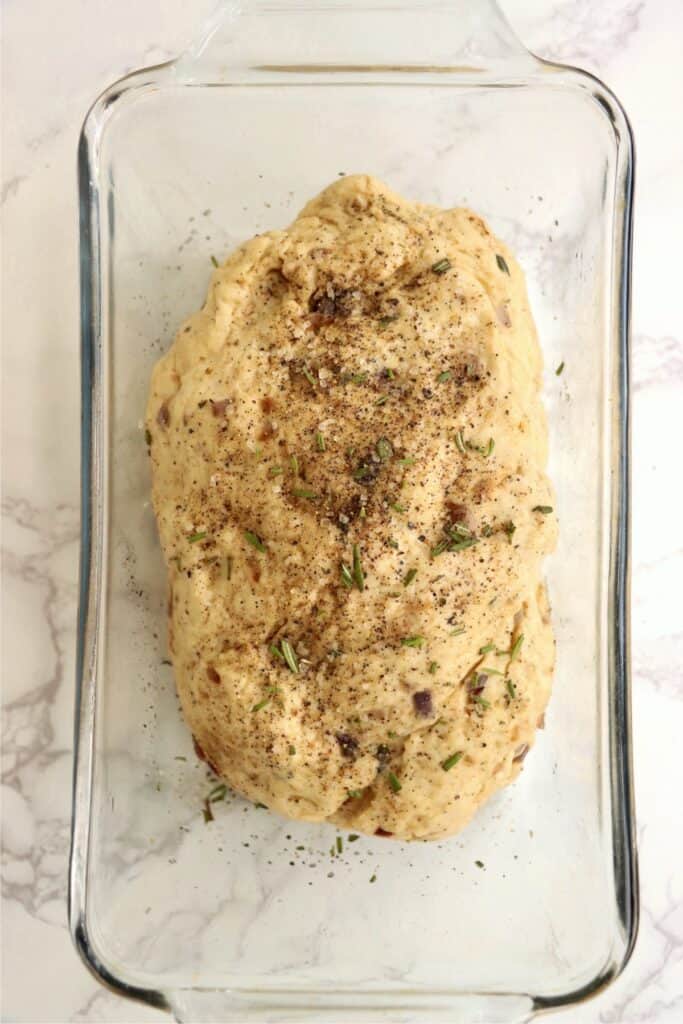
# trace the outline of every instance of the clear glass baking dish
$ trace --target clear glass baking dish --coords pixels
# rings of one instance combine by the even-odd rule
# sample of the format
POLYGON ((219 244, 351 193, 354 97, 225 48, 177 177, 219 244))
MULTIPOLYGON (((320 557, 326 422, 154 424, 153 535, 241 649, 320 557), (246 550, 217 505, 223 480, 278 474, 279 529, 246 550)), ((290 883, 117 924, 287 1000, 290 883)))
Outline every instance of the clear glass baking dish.
POLYGON ((415 7, 400 1, 269 0, 221 7, 195 47, 170 64, 134 73, 106 90, 87 115, 79 147, 83 404, 83 499, 76 758, 70 909, 73 937, 86 963, 117 992, 172 1011, 178 1020, 515 1021, 588 997, 618 975, 630 955, 638 924, 629 727, 628 632, 628 336, 633 150, 628 120, 610 90, 586 73, 541 61, 522 48, 493 2, 458 0, 415 7), (215 821, 205 824, 201 806, 212 785, 181 718, 166 657, 165 576, 149 499, 149 474, 142 422, 150 369, 184 317, 203 303, 211 262, 254 233, 287 224, 307 200, 342 172, 370 172, 410 198, 446 205, 466 204, 483 214, 517 254, 526 272, 547 367, 545 397, 551 429, 551 462, 561 526, 559 548, 547 567, 558 647, 557 672, 546 727, 516 784, 492 800, 463 834, 445 843, 405 844, 363 838, 332 857, 336 829, 288 822, 233 797, 212 805, 215 821))

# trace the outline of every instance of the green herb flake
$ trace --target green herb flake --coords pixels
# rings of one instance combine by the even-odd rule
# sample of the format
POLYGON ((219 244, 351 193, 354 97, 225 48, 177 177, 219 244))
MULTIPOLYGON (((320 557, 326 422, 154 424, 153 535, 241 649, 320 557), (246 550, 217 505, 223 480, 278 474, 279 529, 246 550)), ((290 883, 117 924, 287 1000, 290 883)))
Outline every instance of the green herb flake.
POLYGON ((484 863, 480 860, 475 860, 475 864, 478 868, 483 869, 484 867, 484 863))
POLYGON ((397 776, 393 772, 389 772, 387 778, 392 792, 397 793, 402 789, 402 785, 400 781, 397 776))
POLYGON ((361 591, 363 591, 365 586, 365 579, 362 567, 361 558, 360 547, 357 543, 353 545, 353 577, 357 587, 361 591))
POLYGON ((273 477, 279 475, 281 475, 284 471, 281 466, 274 466, 269 468, 269 475, 273 477))
POLYGON ((441 764, 442 769, 445 771, 450 771, 461 759, 464 755, 464 751, 459 751, 454 753, 444 760, 441 764))
POLYGON ((214 816, 208 798, 205 798, 202 810, 204 823, 207 824, 214 821, 214 816))
POLYGON ((377 879, 377 875, 375 874, 374 874, 370 877, 369 881, 371 885, 372 884, 375 883, 377 879))
POLYGON ((488 675, 497 675, 504 676, 505 673, 496 669, 487 666, 480 668, 481 673, 488 675))
POLYGON ((458 430, 455 435, 455 440, 456 446, 461 453, 466 454, 467 450, 464 439, 464 435, 462 430, 458 430))
POLYGON ((555 371, 555 375, 559 377, 562 374, 565 367, 565 363, 563 360, 559 365, 555 371))
POLYGON ((403 586, 406 587, 414 580, 417 574, 417 568, 411 568, 406 574, 403 579, 403 586))
POLYGON ((313 375, 308 367, 305 364, 302 369, 302 373, 311 386, 314 387, 316 386, 316 381, 313 375))
POLYGON ((284 656, 281 650, 274 644, 270 644, 268 647, 269 652, 275 657, 283 662, 285 661, 284 656))
POLYGON ((512 521, 508 521, 503 525, 503 529, 507 536, 510 543, 512 543, 512 539, 514 534, 516 530, 516 526, 512 521))
POLYGON ((292 455, 290 459, 290 463, 292 471, 296 477, 299 475, 299 463, 298 459, 296 455, 292 455))
POLYGON ((345 563, 341 563, 341 578, 342 582, 347 588, 351 589, 354 585, 354 578, 351 570, 345 563))
POLYGON ((272 695, 268 695, 252 707, 251 710, 252 713, 258 712, 264 708, 270 701, 272 695))
POLYGON ((307 488, 295 488, 291 491, 293 495, 298 498, 312 500, 316 500, 318 497, 317 493, 307 488))
POLYGON ((349 834, 347 837, 347 842, 352 843, 357 841, 360 837, 358 834, 349 834))
POLYGON ((376 448, 377 453, 381 461, 384 462, 388 461, 393 455, 393 447, 387 438, 383 437, 377 441, 376 448))
POLYGON ((455 541, 449 542, 447 549, 450 552, 457 552, 474 546, 478 543, 478 539, 474 537, 468 537, 470 538, 465 538, 455 541))
POLYGON ((336 850, 338 854, 342 854, 343 850, 343 840, 341 836, 336 836, 336 850))
POLYGON ((420 635, 415 635, 401 638, 400 642, 402 646, 414 648, 420 648, 424 645, 425 638, 420 635))
POLYGON ((447 272, 452 266, 450 261, 448 258, 444 258, 432 264, 431 271, 438 275, 441 275, 447 272))
POLYGON ((391 324, 399 319, 399 315, 392 315, 388 316, 385 316, 379 319, 378 325, 382 330, 391 324))
POLYGON ((390 503, 390 508, 400 514, 406 512, 406 508, 397 502, 390 503))
POLYGON ((145 429, 145 442, 148 448, 149 447, 150 447, 152 443, 152 437, 151 433, 149 429, 145 429))
POLYGON ((281 650, 285 661, 290 670, 294 673, 299 673, 299 664, 293 648, 288 640, 284 639, 281 642, 281 650))
POLYGON ((516 695, 516 687, 514 683, 508 678, 506 681, 506 686, 507 692, 511 699, 515 699, 516 695))
POLYGON ((485 709, 489 709, 491 706, 489 701, 488 701, 480 695, 476 694, 473 698, 473 702, 485 709))
POLYGON ((186 762, 188 758, 182 755, 178 755, 173 758, 177 761, 186 762))
POLYGON ((387 541, 388 546, 389 546, 393 549, 398 549, 399 545, 397 541, 396 540, 392 538, 388 538, 387 541))
POLYGON ((490 457, 494 450, 495 446, 495 442, 493 438, 490 438, 488 444, 486 448, 482 453, 486 458, 490 457))
POLYGON ((267 549, 265 545, 258 535, 251 531, 244 531, 244 536, 248 543, 261 553, 265 553, 267 549))
POLYGON ((289 744, 288 748, 288 752, 290 756, 294 756, 296 753, 296 748, 293 744, 289 744))
POLYGON ((510 271, 507 263, 503 256, 499 254, 496 254, 496 261, 498 266, 500 270, 510 276, 510 271))
POLYGON ((450 635, 454 637, 461 635, 465 632, 465 626, 459 626, 454 628, 450 635))
POLYGON ((524 634, 521 632, 515 640, 510 650, 510 661, 515 660, 519 653, 524 639, 524 634))
POLYGON ((348 790, 348 799, 359 799, 362 795, 362 791, 353 789, 355 790, 348 790))
POLYGON ((315 436, 316 446, 318 451, 323 452, 326 450, 326 444, 324 436, 319 430, 315 436))
POLYGON ((493 643, 489 643, 478 650, 480 655, 485 655, 495 650, 495 646, 493 643))
POLYGON ((437 383, 444 383, 450 380, 452 376, 452 372, 447 370, 441 372, 437 377, 437 383))
POLYGON ((414 465, 416 460, 411 457, 407 457, 397 460, 397 465, 403 467, 408 467, 414 465))
POLYGON ((439 667, 438 663, 436 661, 432 661, 429 665, 428 670, 430 674, 434 675, 438 671, 439 667))
POLYGON ((188 536, 188 543, 193 544, 201 541, 207 537, 207 532, 203 531, 192 534, 188 536))
POLYGON ((374 403, 376 407, 382 406, 383 405, 388 401, 389 397, 388 395, 383 395, 385 396, 382 396, 374 403))
POLYGON ((544 515, 551 514, 553 511, 553 507, 546 505, 537 505, 533 507, 532 511, 541 513, 544 515))
POLYGON ((219 784, 212 789, 209 794, 207 799, 211 803, 223 801, 228 791, 227 785, 223 784, 219 784))
POLYGON ((219 268, 219 264, 215 256, 212 254, 210 257, 211 262, 215 268, 219 268))

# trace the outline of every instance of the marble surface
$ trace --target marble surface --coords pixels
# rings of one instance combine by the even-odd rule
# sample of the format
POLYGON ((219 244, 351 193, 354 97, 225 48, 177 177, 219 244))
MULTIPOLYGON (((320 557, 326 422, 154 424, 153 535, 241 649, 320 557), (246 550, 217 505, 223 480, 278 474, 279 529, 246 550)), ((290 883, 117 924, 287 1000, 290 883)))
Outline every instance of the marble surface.
MULTIPOLYGON (((3 332, 3 502, 2 987, 2 1020, 33 1022, 163 1020, 164 1015, 129 1004, 101 989, 81 965, 69 941, 66 918, 66 876, 69 835, 78 528, 79 451, 77 226, 75 156, 78 131, 88 103, 106 85, 132 68, 166 59, 183 48, 215 0, 117 0, 64 0, 55 19, 55 0, 3 0, 3 332)), ((680 113, 683 90, 679 47, 683 36, 683 6, 676 0, 505 0, 502 5, 523 40, 539 54, 584 66, 604 78, 622 99, 635 127, 638 157, 633 326, 634 485, 633 544, 633 698, 638 826, 642 895, 641 936, 623 977, 595 1000, 564 1015, 573 1022, 673 1022, 683 1019, 683 898, 680 735, 683 731, 682 634, 678 589, 682 575, 680 446, 683 369, 683 309, 680 303, 683 153, 680 113)))

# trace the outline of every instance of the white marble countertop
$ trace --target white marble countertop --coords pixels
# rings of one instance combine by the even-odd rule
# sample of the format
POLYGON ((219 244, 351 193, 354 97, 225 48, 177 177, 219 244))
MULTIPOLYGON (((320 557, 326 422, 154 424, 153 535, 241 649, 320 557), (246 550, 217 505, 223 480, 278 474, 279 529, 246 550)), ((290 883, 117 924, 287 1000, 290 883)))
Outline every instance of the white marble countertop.
MULTIPOLYGON (((131 69, 166 59, 184 46, 215 0, 63 0, 5 0, 3 7, 3 311, 3 568, 4 596, 2 802, 3 829, 2 1020, 34 1022, 164 1020, 163 1015, 125 1002, 100 988, 78 960, 69 940, 66 918, 66 879, 69 833, 79 512, 79 422, 76 140, 84 112, 99 90, 131 69)), ((581 65, 603 77, 622 100, 634 125, 638 156, 633 327, 634 478, 633 555, 633 698, 637 803, 642 903, 640 934, 634 956, 621 978, 594 1000, 564 1016, 574 1023, 645 1021, 654 1024, 683 1020, 683 821, 680 811, 683 720, 682 635, 679 588, 682 576, 680 443, 683 370, 683 308, 681 304, 683 139, 681 128, 683 5, 676 0, 505 0, 502 5, 520 36, 538 54, 581 65)))

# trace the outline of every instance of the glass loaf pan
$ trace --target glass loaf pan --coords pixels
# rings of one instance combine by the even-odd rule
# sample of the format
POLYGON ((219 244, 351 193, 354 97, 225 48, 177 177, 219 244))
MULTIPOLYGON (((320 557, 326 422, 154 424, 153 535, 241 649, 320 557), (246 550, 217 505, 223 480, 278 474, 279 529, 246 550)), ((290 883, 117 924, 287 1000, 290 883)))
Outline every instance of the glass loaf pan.
POLYGON ((70 902, 71 926, 80 954, 108 986, 190 1021, 517 1021, 591 995, 617 975, 629 957, 638 921, 630 752, 628 673, 628 331, 633 151, 628 121, 612 93, 587 73, 537 60, 520 45, 493 2, 353 3, 272 1, 221 7, 196 46, 169 64, 131 74, 105 91, 87 115, 79 147, 83 370, 83 508, 75 792, 70 902), (181 320, 203 303, 213 253, 220 257, 253 233, 288 224, 308 199, 343 172, 368 172, 411 199, 474 208, 515 251, 525 269, 547 367, 545 397, 561 531, 558 550, 546 566, 558 644, 557 672, 546 724, 518 782, 489 802, 466 831, 449 842, 411 845, 364 838, 331 859, 334 829, 284 821, 235 797, 215 806, 215 821, 206 827, 200 811, 209 783, 180 716, 165 648, 165 575, 149 500, 149 471, 141 424, 150 370, 181 320))

